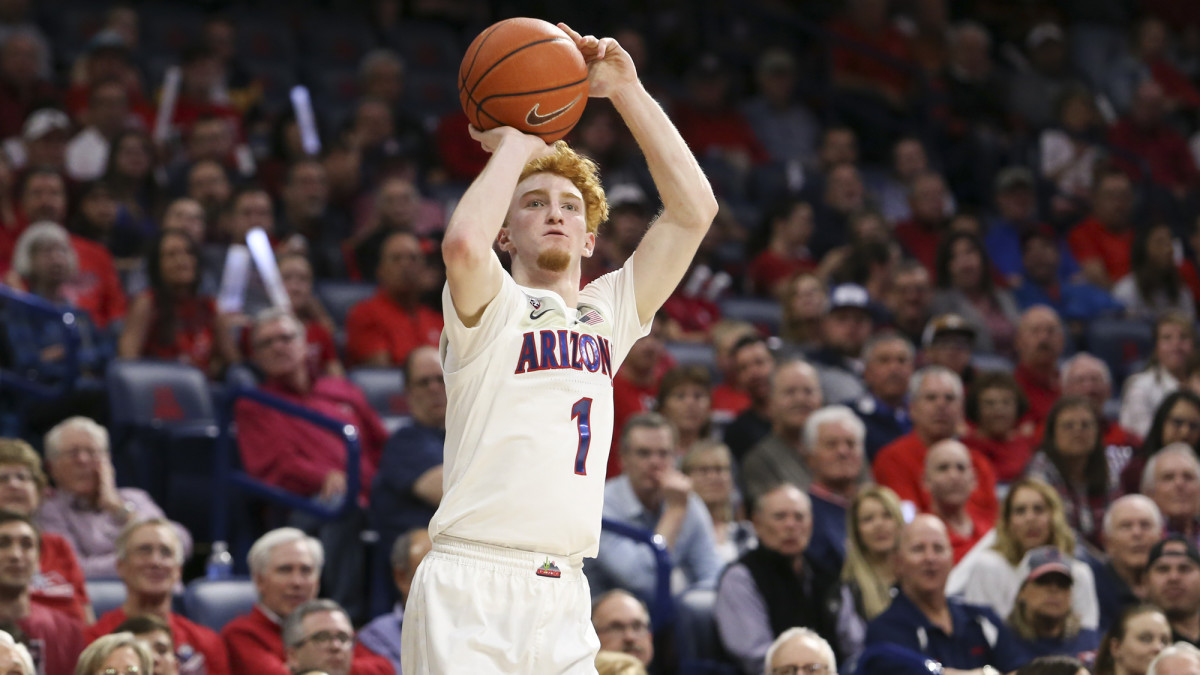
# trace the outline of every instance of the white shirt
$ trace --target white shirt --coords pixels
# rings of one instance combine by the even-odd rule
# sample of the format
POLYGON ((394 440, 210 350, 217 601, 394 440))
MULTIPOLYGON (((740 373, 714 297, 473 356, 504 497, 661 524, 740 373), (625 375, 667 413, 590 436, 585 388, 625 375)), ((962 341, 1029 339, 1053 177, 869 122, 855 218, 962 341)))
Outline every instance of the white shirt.
POLYGON ((1148 435, 1157 408, 1165 397, 1179 388, 1179 383, 1170 373, 1159 367, 1152 367, 1130 376, 1125 382, 1118 421, 1120 426, 1130 432, 1143 438, 1148 435))

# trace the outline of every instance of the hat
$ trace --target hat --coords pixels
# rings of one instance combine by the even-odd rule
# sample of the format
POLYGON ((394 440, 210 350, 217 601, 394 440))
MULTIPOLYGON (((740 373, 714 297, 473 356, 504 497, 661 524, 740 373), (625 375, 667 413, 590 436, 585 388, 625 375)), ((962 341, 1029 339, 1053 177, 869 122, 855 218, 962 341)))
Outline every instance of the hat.
POLYGON ((1173 556, 1190 558, 1195 564, 1200 565, 1200 553, 1192 542, 1180 534, 1172 534, 1159 541, 1152 547, 1148 558, 1147 569, 1152 566, 1159 558, 1173 556), (1166 550, 1168 545, 1173 545, 1171 550, 1166 550), (1182 546, 1183 550, 1175 550, 1182 546))
POLYGON ((44 108, 35 111, 28 116, 23 127, 22 136, 27 141, 37 140, 49 133, 57 130, 68 131, 72 125, 66 113, 56 109, 44 108))
POLYGON ((867 290, 861 285, 850 283, 845 283, 834 287, 830 294, 830 299, 827 312, 831 312, 838 309, 851 308, 869 312, 869 305, 870 299, 867 290))
POLYGON ((1025 167, 1013 166, 1001 170, 997 175, 995 186, 995 192, 1000 193, 1019 188, 1032 189, 1035 184, 1034 177, 1031 171, 1025 167))
POLYGON ((932 318, 926 327, 922 335, 922 345, 928 347, 939 338, 950 335, 962 335, 973 341, 977 330, 961 316, 957 314, 943 314, 932 318))
POLYGON ((632 207, 646 209, 649 205, 645 191, 635 183, 622 183, 613 186, 606 195, 609 206, 613 210, 625 207, 632 207))
POLYGON ((1057 573, 1065 576, 1073 580, 1070 564, 1070 559, 1054 546, 1042 546, 1031 549, 1017 566, 1017 573, 1021 585, 1029 581, 1038 579, 1048 574, 1057 573))
POLYGON ((1027 45, 1030 49, 1035 48, 1047 41, 1054 40, 1052 41, 1063 42, 1065 38, 1061 28, 1056 24, 1049 22, 1039 24, 1032 28, 1027 38, 1027 45))

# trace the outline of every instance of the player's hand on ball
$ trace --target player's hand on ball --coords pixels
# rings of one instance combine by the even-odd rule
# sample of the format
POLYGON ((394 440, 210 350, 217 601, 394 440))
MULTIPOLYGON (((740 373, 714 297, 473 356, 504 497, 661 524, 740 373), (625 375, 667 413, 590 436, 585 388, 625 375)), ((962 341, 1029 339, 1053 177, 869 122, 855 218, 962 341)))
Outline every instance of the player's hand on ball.
POLYGON ((558 27, 574 40, 588 66, 589 74, 589 97, 610 98, 623 87, 637 82, 636 68, 629 54, 612 38, 597 38, 591 35, 582 36, 564 23, 557 23, 558 27))
POLYGON ((664 494, 664 499, 668 505, 681 506, 686 506, 688 495, 692 490, 692 481, 685 474, 673 469, 669 469, 664 475, 662 481, 662 486, 664 494))
POLYGON ((539 137, 523 133, 513 127, 503 126, 485 131, 482 131, 470 124, 468 131, 472 138, 479 142, 484 150, 489 153, 493 153, 504 143, 514 143, 524 148, 529 161, 553 154, 554 150, 553 146, 548 144, 539 137))

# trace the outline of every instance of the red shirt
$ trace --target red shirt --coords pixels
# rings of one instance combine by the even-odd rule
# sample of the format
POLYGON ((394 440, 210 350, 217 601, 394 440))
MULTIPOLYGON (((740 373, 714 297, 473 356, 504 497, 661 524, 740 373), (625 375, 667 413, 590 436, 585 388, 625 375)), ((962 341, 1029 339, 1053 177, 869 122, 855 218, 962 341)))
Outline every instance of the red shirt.
POLYGON ((1185 259, 1179 267, 1180 273, 1183 281, 1191 292, 1193 297, 1196 301, 1198 306, 1200 306, 1200 273, 1198 273, 1195 263, 1190 259, 1185 259))
MULTIPOLYGON (((250 613, 237 617, 225 625, 220 634, 225 644, 233 672, 251 675, 292 675, 285 662, 285 652, 281 635, 282 627, 266 614, 259 606, 255 605, 250 613)), ((350 675, 391 675, 395 672, 389 661, 356 642, 350 671, 350 675)))
POLYGON ((215 346, 216 319, 217 313, 214 301, 207 297, 194 297, 173 302, 174 318, 174 333, 167 335, 159 327, 159 318, 153 290, 147 290, 144 294, 149 300, 153 309, 149 333, 143 349, 143 356, 156 359, 184 362, 207 373, 215 346))
POLYGON ((944 521, 951 545, 955 564, 959 562, 983 536, 993 528, 994 522, 982 520, 968 513, 973 525, 972 532, 968 535, 959 534, 949 523, 944 521))
POLYGON ((1036 427, 1042 425, 1054 404, 1061 397, 1061 386, 1054 367, 1047 372, 1036 371, 1019 362, 1012 375, 1026 396, 1029 406, 1028 410, 1022 422, 1032 421, 1036 427))
MULTIPOLYGON (((1150 128, 1139 127, 1127 117, 1118 121, 1109 131, 1109 141, 1115 148, 1119 148, 1142 160, 1149 169, 1154 182, 1169 188, 1186 187, 1196 182, 1198 173, 1196 165, 1183 136, 1163 123, 1150 128)), ((1120 168, 1136 181, 1141 178, 1141 165, 1130 162, 1121 154, 1116 154, 1114 158, 1120 168)))
POLYGON ((637 385, 624 376, 618 371, 612 382, 614 409, 613 436, 608 462, 606 477, 611 478, 621 475, 622 467, 619 449, 621 431, 629 418, 639 413, 654 410, 658 390, 658 377, 648 386, 637 385))
POLYGON ((438 346, 444 323, 442 315, 420 304, 410 311, 392 300, 381 289, 376 295, 355 305, 347 315, 346 326, 347 339, 346 352, 349 365, 355 365, 380 352, 386 352, 392 364, 399 366, 404 364, 412 350, 420 345, 438 346))
POLYGON ((126 300, 110 253, 104 246, 71 233, 70 241, 78 259, 78 271, 74 279, 69 282, 68 299, 73 305, 88 312, 96 328, 105 328, 111 321, 124 317, 126 310, 126 300))
MULTIPOLYGON (((342 440, 330 432, 245 398, 237 403, 235 409, 240 453, 247 473, 257 479, 301 495, 310 496, 318 493, 330 471, 345 471, 346 453, 342 440)), ((387 435, 377 415, 358 388, 343 378, 318 377, 308 393, 300 394, 276 382, 268 381, 261 386, 264 391, 319 413, 354 425, 358 428, 362 452, 360 458, 361 484, 360 499, 366 499, 387 435)))
POLYGON ((338 359, 336 345, 333 336, 322 322, 315 320, 305 322, 307 356, 310 364, 315 372, 323 374, 330 363, 338 359))
MULTIPOLYGON (((835 76, 846 75, 871 81, 883 88, 903 95, 909 87, 908 75, 901 69, 870 54, 843 44, 840 40, 833 40, 831 47, 832 69, 835 76)), ((915 64, 912 54, 910 40, 896 28, 890 25, 875 33, 868 33, 852 22, 842 18, 831 22, 828 27, 829 32, 836 36, 880 52, 903 64, 915 64)))
POLYGON ((84 626, 81 621, 65 613, 45 608, 33 603, 30 607, 30 615, 16 622, 16 626, 28 637, 27 645, 34 660, 35 672, 41 675, 73 675, 76 663, 87 643, 84 638, 84 626))
POLYGON ((744 116, 736 109, 727 108, 716 111, 704 111, 683 103, 675 107, 672 113, 672 118, 680 134, 697 157, 704 157, 716 151, 725 150, 742 151, 756 164, 766 162, 769 156, 744 116))
MULTIPOLYGON (((876 482, 892 489, 903 500, 912 502, 920 512, 929 512, 931 504, 928 492, 925 488, 923 479, 925 460, 928 449, 914 431, 899 438, 882 448, 876 456, 872 467, 876 482)), ((995 492, 996 479, 994 470, 989 461, 974 449, 970 453, 977 480, 977 486, 966 507, 972 518, 994 523, 999 510, 995 492)))
MULTIPOLYGON (((225 646, 217 634, 210 629, 192 622, 180 615, 171 612, 167 621, 172 633, 176 654, 179 660, 179 674, 185 674, 229 675, 231 672, 225 646)), ((101 616, 96 623, 86 629, 85 637, 89 644, 102 636, 110 633, 128 618, 123 608, 119 607, 101 616)))
POLYGON ((742 390, 729 383, 723 383, 712 389, 711 402, 711 409, 713 413, 724 413, 731 420, 749 407, 751 403, 750 397, 742 390))
POLYGON ((984 456, 992 464, 999 482, 1011 482, 1020 477, 1036 450, 1036 440, 1033 436, 1016 435, 1011 439, 1000 441, 983 436, 973 431, 961 440, 969 447, 984 456))
POLYGON ((1081 265, 1097 260, 1103 263, 1110 281, 1115 282, 1131 272, 1131 252, 1134 236, 1132 228, 1122 233, 1112 233, 1093 216, 1089 216, 1074 227, 1068 235, 1068 244, 1074 257, 1081 265))
POLYGON ((86 620, 85 607, 91 603, 86 591, 86 577, 70 544, 63 536, 50 532, 43 532, 41 539, 39 572, 34 576, 31 586, 31 599, 33 603, 68 614, 81 620, 86 620))
POLYGON ((894 237, 912 257, 919 261, 928 270, 930 277, 936 280, 937 275, 936 264, 937 251, 941 240, 941 231, 910 219, 898 223, 894 229, 894 237))
POLYGON ((802 256, 785 257, 768 248, 760 253, 750 264, 747 270, 747 277, 750 284, 751 292, 760 295, 772 295, 777 285, 797 273, 814 271, 817 267, 816 262, 806 255, 802 256))

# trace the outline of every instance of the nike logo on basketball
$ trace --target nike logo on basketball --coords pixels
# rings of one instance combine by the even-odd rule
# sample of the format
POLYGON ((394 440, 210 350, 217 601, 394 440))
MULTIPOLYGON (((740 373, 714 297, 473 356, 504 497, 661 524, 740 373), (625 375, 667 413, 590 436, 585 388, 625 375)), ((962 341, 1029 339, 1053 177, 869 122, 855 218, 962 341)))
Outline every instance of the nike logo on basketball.
POLYGON ((525 121, 527 125, 536 127, 543 125, 553 120, 562 115, 572 108, 578 101, 580 97, 577 94, 576 98, 563 107, 545 115, 538 115, 540 103, 534 105, 527 114, 525 121))

